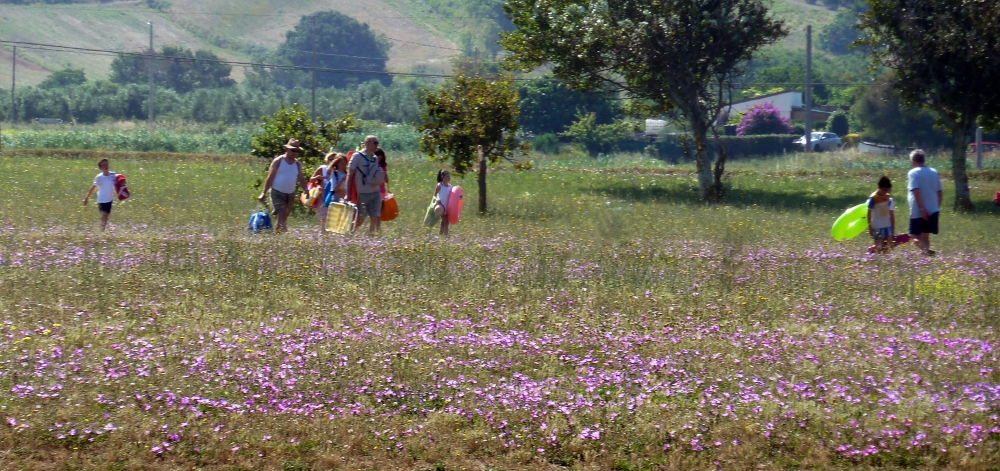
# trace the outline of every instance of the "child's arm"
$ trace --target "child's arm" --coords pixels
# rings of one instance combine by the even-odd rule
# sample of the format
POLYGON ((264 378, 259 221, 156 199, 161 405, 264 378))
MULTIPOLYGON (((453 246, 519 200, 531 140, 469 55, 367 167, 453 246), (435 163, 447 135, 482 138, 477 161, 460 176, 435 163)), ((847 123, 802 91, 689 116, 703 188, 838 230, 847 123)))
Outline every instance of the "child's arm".
POLYGON ((890 213, 891 227, 891 234, 894 235, 896 234, 895 229, 895 211, 891 209, 890 213))
POLYGON ((97 189, 96 185, 92 185, 89 190, 87 194, 83 203, 84 207, 88 204, 89 198, 95 190, 96 189, 97 189))
POLYGON ((436 187, 432 196, 432 200, 436 198, 439 193, 441 187, 441 183, 437 183, 436 186, 436 187))
POLYGON ((867 212, 867 217, 868 231, 871 236, 874 236, 874 230, 872 226, 872 211, 870 208, 867 212))

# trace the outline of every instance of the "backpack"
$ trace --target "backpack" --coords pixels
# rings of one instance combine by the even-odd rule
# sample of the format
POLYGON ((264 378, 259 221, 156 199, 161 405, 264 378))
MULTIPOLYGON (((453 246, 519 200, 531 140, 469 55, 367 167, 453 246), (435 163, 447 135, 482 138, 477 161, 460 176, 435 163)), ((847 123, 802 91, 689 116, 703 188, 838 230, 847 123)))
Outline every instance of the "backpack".
POLYGON ((271 218, 265 209, 256 212, 251 215, 248 222, 248 232, 252 234, 257 234, 264 230, 271 230, 272 228, 271 218))
POLYGON ((377 158, 375 159, 369 160, 367 156, 363 154, 359 154, 364 161, 364 165, 368 172, 362 170, 360 164, 358 167, 358 171, 362 176, 362 185, 373 186, 382 186, 385 182, 386 174, 378 164, 377 158), (374 163, 374 171, 370 170, 374 163))
POLYGON ((116 178, 114 186, 117 197, 118 197, 119 201, 124 201, 130 197, 130 193, 127 187, 127 181, 125 175, 118 174, 116 178))

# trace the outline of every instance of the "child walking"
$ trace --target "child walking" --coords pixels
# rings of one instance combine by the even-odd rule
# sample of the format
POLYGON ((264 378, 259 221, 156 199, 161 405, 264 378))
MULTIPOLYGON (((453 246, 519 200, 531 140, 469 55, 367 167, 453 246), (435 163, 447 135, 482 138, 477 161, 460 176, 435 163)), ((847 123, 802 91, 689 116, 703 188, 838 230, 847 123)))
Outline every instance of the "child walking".
POLYGON ((98 166, 101 172, 96 176, 92 185, 87 194, 83 203, 85 207, 88 203, 91 195, 97 189, 97 199, 98 207, 101 218, 101 222, 100 226, 102 231, 106 230, 114 199, 116 195, 115 186, 117 175, 113 172, 109 172, 109 162, 106 158, 99 161, 98 166))
POLYGON ((892 184, 888 176, 883 176, 877 181, 878 190, 872 194, 868 200, 868 212, 867 216, 869 231, 875 244, 868 250, 874 252, 885 253, 894 246, 895 222, 894 203, 891 193, 892 184))
POLYGON ((447 237, 449 225, 447 214, 447 206, 449 197, 452 187, 450 184, 450 172, 446 170, 440 170, 437 176, 437 184, 434 195, 436 202, 434 209, 435 214, 441 217, 439 234, 447 237))

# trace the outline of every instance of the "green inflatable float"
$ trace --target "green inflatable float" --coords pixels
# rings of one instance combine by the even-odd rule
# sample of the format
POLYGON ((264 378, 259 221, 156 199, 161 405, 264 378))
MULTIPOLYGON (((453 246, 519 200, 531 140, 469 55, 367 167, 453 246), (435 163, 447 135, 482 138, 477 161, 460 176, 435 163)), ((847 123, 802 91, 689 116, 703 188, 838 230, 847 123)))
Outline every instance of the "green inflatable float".
POLYGON ((867 216, 868 208, 867 203, 863 203, 846 210, 841 216, 837 218, 832 227, 831 232, 832 237, 838 241, 849 240, 859 235, 867 230, 868 226, 867 216))

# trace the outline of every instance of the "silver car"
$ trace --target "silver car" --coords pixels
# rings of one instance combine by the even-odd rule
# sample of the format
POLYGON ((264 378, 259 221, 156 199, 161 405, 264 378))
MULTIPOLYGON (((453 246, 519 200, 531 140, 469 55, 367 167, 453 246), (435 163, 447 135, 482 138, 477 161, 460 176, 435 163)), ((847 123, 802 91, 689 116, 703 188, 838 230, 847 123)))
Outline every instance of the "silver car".
MULTIPOLYGON (((814 152, 833 150, 841 147, 842 142, 837 134, 829 132, 813 132, 810 137, 811 141, 810 144, 814 152)), ((803 136, 793 142, 800 146, 805 150, 805 136, 803 136)))

